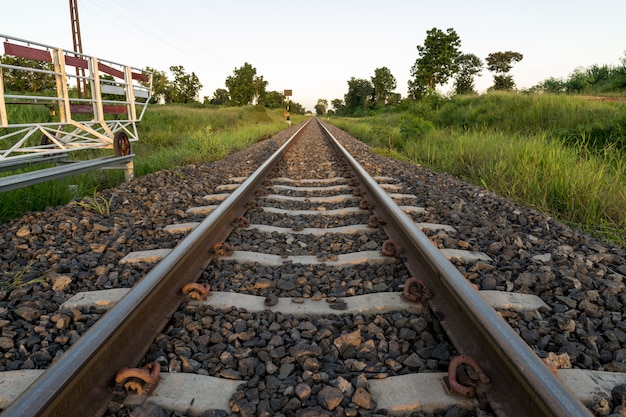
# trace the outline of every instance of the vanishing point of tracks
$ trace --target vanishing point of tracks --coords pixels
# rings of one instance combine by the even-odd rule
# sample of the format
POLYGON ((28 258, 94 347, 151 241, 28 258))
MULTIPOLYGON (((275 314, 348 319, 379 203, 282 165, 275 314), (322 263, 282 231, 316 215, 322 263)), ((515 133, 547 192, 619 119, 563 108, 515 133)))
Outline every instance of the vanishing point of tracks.
MULTIPOLYGON (((177 413, 199 415, 210 412, 246 415, 371 415, 402 414, 451 407, 486 410, 484 415, 513 416, 588 416, 592 414, 494 309, 494 294, 476 290, 453 263, 473 263, 489 269, 490 258, 483 253, 437 247, 422 231, 453 233, 450 226, 418 222, 422 209, 411 205, 412 195, 400 194, 402 187, 395 178, 371 178, 319 121, 309 121, 249 178, 234 178, 207 198, 207 206, 189 209, 209 214, 200 223, 173 225, 169 229, 173 235, 188 233, 174 248, 129 254, 123 263, 159 262, 130 290, 106 295, 114 306, 20 396, 1 416, 76 416, 113 414, 127 400, 121 386, 145 392, 149 395, 129 395, 132 401, 151 401, 150 395, 166 397, 162 390, 180 388, 184 393, 171 394, 186 403, 177 413), (445 399, 429 400, 433 386, 439 386, 445 399)), ((79 303, 65 308, 90 310, 79 303)))

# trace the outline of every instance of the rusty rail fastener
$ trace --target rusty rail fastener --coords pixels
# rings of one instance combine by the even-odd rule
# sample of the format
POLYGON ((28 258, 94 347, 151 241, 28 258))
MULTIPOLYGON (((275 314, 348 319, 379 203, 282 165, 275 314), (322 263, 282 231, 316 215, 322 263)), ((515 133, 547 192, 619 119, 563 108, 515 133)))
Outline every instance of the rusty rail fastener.
POLYGON ((242 228, 246 228, 250 225, 250 220, 244 216, 240 216, 232 220, 231 225, 235 227, 242 228))
POLYGON ((157 362, 152 362, 147 364, 144 368, 124 368, 118 372, 115 378, 115 382, 118 384, 123 384, 124 388, 129 392, 134 390, 138 395, 149 394, 155 389, 159 379, 159 375, 161 367, 157 362))
POLYGON ((368 200, 366 199, 361 199, 359 204, 359 208, 363 210, 367 210, 372 208, 368 200))
POLYGON ((405 301, 415 302, 419 302, 423 300, 427 300, 431 297, 431 293, 429 289, 424 282, 420 279, 415 277, 411 277, 405 281, 405 282, 401 296, 405 301))
POLYGON ((228 243, 224 242, 218 242, 212 248, 214 253, 220 256, 231 256, 236 248, 234 246, 228 243))
POLYGON ((185 285, 182 289, 182 293, 188 296, 189 298, 199 300, 206 300, 210 293, 210 285, 205 283, 204 284, 194 283, 190 283, 185 285))
POLYGON ((458 382, 457 377, 457 368, 462 364, 470 366, 477 374, 479 383, 486 385, 490 384, 491 382, 490 378, 484 373, 476 361, 472 357, 465 355, 459 355, 450 362, 448 372, 448 377, 450 390, 467 397, 476 397, 476 386, 465 386, 458 382))
POLYGON ((357 187, 354 187, 352 192, 353 196, 360 196, 362 195, 362 191, 361 191, 360 187, 356 186, 357 187))
POLYGON ((374 228, 378 228, 381 225, 385 225, 386 223, 383 218, 379 215, 371 215, 368 222, 368 227, 374 228))
POLYGON ((401 254, 402 250, 399 244, 393 240, 391 239, 387 239, 387 240, 383 242, 381 249, 382 254, 386 256, 393 256, 397 257, 401 254))
POLYGON ((261 208, 260 207, 260 203, 259 202, 255 200, 252 200, 247 203, 246 204, 246 208, 250 210, 257 209, 261 208))

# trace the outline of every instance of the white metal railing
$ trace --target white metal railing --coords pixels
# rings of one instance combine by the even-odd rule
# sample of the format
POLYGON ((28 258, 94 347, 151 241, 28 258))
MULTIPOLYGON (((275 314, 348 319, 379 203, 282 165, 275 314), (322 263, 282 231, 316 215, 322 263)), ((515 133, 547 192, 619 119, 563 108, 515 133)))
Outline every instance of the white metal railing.
POLYGON ((0 64, 0 167, 5 162, 27 161, 35 157, 48 156, 78 150, 98 148, 113 148, 117 156, 130 154, 130 142, 138 140, 136 122, 141 120, 152 95, 152 74, 146 71, 74 52, 0 34, 3 41, 4 52, 0 64), (22 85, 29 80, 39 80, 42 85, 39 89, 29 85, 30 91, 22 85), (78 97, 78 81, 87 85, 78 97), (76 69, 76 75, 68 73, 68 68, 76 69))

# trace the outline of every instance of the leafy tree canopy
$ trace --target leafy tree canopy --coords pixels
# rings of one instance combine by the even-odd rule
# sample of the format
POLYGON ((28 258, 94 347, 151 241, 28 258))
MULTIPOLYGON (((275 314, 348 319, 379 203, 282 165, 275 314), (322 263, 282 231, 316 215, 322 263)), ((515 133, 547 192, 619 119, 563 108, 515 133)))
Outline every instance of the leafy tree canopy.
POLYGON ((305 114, 305 108, 299 103, 293 101, 289 101, 289 111, 294 114, 305 114))
POLYGON ((314 108, 315 111, 318 116, 323 116, 326 114, 328 106, 328 101, 325 99, 318 99, 317 103, 314 108))
POLYGON ((457 59, 460 54, 459 50, 461 43, 459 36, 453 28, 448 28, 445 32, 436 28, 427 31, 427 35, 423 45, 417 45, 419 56, 411 70, 411 75, 415 78, 409 81, 409 94, 415 98, 419 98, 423 96, 427 90, 433 90, 439 85, 444 85, 448 80, 452 76, 458 71, 458 66, 457 59))
POLYGON ((348 113, 353 113, 356 109, 361 108, 366 109, 371 102, 374 92, 374 88, 368 79, 357 79, 353 76, 348 82, 348 91, 344 97, 345 105, 345 111, 348 113))
POLYGON ((165 102, 168 89, 170 88, 170 82, 167 77, 166 73, 150 67, 146 67, 145 70, 152 73, 152 88, 153 94, 151 99, 151 103, 165 102))
POLYGON ((237 105, 245 105, 252 104, 255 96, 262 102, 265 97, 265 90, 268 83, 264 81, 262 76, 257 76, 257 70, 250 64, 245 62, 243 66, 234 69, 234 74, 226 79, 225 84, 229 92, 232 104, 237 105))
POLYGON ((265 98, 263 103, 265 107, 273 109, 281 108, 284 104, 284 97, 283 93, 276 91, 270 91, 266 93, 265 98))
POLYGON ((340 115, 343 114, 344 114, 344 110, 345 108, 343 100, 336 98, 338 99, 335 99, 331 100, 331 104, 333 108, 335 113, 340 115))
POLYGON ((462 54, 457 57, 458 72, 456 75, 454 82, 454 88, 455 94, 475 94, 474 85, 474 76, 481 74, 483 63, 475 54, 462 54))
POLYGON ((371 79, 371 82, 374 88, 374 98, 376 102, 380 105, 385 105, 387 102, 390 95, 397 85, 396 79, 395 78, 387 67, 383 67, 375 69, 374 75, 371 79))
POLYGON ((486 57, 487 68, 490 72, 494 72, 498 74, 507 74, 512 68, 515 63, 519 62, 523 59, 523 55, 521 53, 510 51, 504 52, 497 52, 491 53, 486 57))
POLYGON ((215 90, 215 91, 212 98, 210 100, 210 104, 217 105, 228 105, 230 101, 230 97, 227 89, 219 88, 215 90))
POLYGON ((189 103, 197 101, 198 93, 202 86, 196 74, 192 72, 191 74, 186 73, 182 66, 171 66, 170 70, 174 76, 174 79, 168 87, 166 94, 166 102, 171 103, 189 103))
POLYGON ((514 64, 522 60, 523 56, 521 53, 510 51, 504 52, 495 52, 488 55, 486 59, 487 67, 488 70, 495 73, 494 78, 494 85, 492 88, 495 90, 513 90, 515 86, 512 76, 508 75, 514 64))

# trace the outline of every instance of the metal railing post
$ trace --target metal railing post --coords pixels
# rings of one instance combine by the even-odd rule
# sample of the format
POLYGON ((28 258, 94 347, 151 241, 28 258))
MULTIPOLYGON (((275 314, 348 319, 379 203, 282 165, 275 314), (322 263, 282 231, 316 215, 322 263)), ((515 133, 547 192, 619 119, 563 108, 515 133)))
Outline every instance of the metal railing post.
POLYGON ((94 116, 94 120, 98 121, 103 129, 107 133, 110 144, 113 140, 113 133, 109 126, 105 123, 102 96, 101 83, 100 81, 98 65, 98 59, 95 57, 91 57, 89 61, 90 81, 91 85, 92 97, 94 116))
POLYGON ((71 115, 69 95, 65 66, 64 53, 62 49, 53 49, 52 54, 57 92, 57 96, 59 99, 59 115, 61 123, 66 123, 71 119, 71 115))
POLYGON ((135 98, 131 66, 124 66, 124 74, 126 86, 125 87, 127 106, 128 111, 127 113, 129 118, 134 124, 137 120, 135 104, 135 98))

